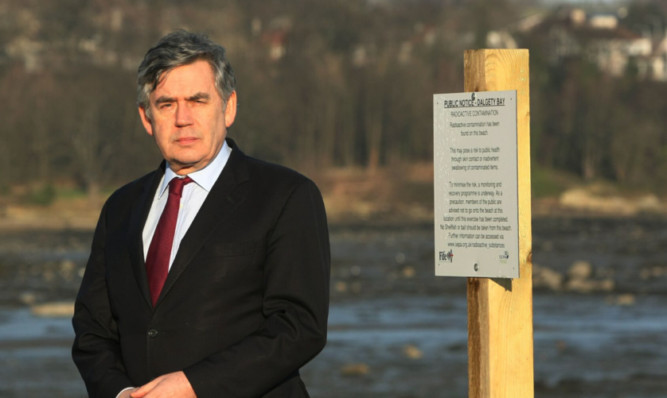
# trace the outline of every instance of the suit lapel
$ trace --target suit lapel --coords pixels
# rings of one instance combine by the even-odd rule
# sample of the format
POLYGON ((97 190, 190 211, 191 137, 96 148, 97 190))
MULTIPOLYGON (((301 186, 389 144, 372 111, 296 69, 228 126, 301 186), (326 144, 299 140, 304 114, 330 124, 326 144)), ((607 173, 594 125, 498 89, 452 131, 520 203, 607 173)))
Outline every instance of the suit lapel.
POLYGON ((132 269, 135 275, 136 280, 147 304, 151 305, 151 301, 150 296, 145 263, 143 247, 143 228, 152 204, 154 196, 164 172, 165 163, 163 162, 160 168, 151 175, 141 194, 133 205, 127 238, 132 269))
POLYGON ((233 214, 238 205, 244 200, 246 192, 243 183, 249 179, 245 155, 233 144, 232 140, 227 140, 233 150, 228 161, 182 240, 177 254, 173 262, 157 303, 168 293, 184 270, 189 266, 192 260, 214 231, 229 215, 233 214))

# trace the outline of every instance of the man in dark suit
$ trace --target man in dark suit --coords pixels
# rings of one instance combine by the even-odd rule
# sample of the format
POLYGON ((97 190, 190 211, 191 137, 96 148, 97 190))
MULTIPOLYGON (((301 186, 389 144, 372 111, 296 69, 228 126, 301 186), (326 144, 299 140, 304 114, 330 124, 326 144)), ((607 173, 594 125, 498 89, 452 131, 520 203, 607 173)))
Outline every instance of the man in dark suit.
POLYGON ((164 36, 146 55, 138 71, 138 110, 147 133, 153 136, 165 160, 157 170, 118 189, 105 203, 95 232, 91 252, 75 306, 73 357, 91 397, 308 397, 298 370, 324 348, 327 327, 330 254, 325 210, 318 188, 308 179, 292 170, 248 157, 226 135, 236 115, 235 79, 222 47, 201 36, 181 31, 164 36))

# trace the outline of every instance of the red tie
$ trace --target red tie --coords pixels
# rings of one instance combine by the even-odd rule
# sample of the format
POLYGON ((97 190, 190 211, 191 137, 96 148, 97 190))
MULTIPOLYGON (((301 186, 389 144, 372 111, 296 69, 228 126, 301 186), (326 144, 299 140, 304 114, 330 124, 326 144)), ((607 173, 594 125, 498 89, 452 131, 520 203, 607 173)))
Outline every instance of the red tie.
POLYGON ((167 203, 160 218, 147 253, 146 263, 150 292, 153 305, 155 305, 167 277, 176 224, 178 215, 183 188, 185 184, 192 182, 192 179, 186 176, 185 178, 173 178, 169 184, 169 194, 167 203))

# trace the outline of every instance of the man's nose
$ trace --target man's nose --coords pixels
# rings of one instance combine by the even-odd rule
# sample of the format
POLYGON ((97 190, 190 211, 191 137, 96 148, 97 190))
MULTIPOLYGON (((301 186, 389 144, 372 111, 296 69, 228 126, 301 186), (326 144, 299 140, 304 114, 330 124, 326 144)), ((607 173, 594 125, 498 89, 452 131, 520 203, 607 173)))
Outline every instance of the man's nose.
POLYGON ((181 126, 186 126, 191 124, 193 119, 192 116, 192 111, 187 103, 178 103, 176 111, 175 120, 176 126, 183 127, 181 126))

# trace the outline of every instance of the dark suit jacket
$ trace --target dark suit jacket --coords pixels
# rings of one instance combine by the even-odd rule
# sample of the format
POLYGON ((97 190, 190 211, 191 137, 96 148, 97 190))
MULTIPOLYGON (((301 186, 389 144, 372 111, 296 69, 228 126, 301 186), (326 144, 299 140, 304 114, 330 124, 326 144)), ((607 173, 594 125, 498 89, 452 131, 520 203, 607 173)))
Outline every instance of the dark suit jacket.
POLYGON ((297 370, 324 348, 327 328, 330 256, 327 224, 323 203, 317 187, 307 178, 289 169, 247 157, 228 139, 233 150, 227 164, 183 239, 157 304, 151 305, 142 247, 142 229, 165 166, 121 188, 110 197, 104 206, 94 236, 91 253, 76 301, 73 323, 76 335, 73 348, 73 358, 85 382, 91 397, 114 397, 122 388, 141 385, 163 374, 183 369, 198 397, 308 397, 297 370))

